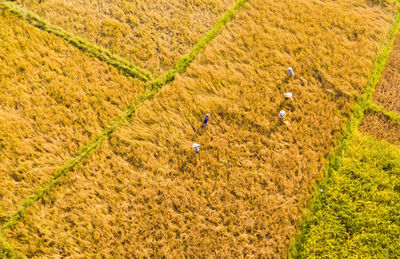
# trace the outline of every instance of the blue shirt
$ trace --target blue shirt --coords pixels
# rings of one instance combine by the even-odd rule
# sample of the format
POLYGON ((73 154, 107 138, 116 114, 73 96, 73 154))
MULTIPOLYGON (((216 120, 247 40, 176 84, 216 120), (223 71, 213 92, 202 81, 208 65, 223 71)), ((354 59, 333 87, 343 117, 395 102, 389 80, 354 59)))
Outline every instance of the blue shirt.
POLYGON ((204 121, 204 124, 207 124, 209 119, 209 115, 208 117, 207 115, 204 121))

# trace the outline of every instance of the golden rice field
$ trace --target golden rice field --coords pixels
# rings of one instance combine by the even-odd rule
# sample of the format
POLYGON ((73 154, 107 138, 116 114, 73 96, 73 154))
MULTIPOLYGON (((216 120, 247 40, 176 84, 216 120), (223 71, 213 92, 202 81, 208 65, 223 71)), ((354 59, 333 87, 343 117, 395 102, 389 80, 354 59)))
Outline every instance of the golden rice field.
POLYGON ((373 72, 367 84, 367 88, 361 100, 357 104, 345 128, 345 132, 337 150, 329 159, 329 166, 326 171, 324 179, 316 185, 313 196, 310 200, 295 238, 290 245, 289 258, 399 258, 400 231, 399 210, 400 156, 399 147, 394 145, 400 145, 400 116, 394 112, 386 110, 397 106, 396 93, 399 72, 395 69, 400 50, 398 30, 399 26, 399 15, 394 29, 386 46, 381 52, 374 65, 373 72))
POLYGON ((109 1, 99 0, 47 0, 43 1, 33 0, 16 0, 17 3, 47 19, 53 24, 67 29, 120 55, 129 59, 139 66, 152 71, 156 75, 172 67, 182 55, 186 54, 207 31, 211 29, 219 17, 233 4, 235 0, 138 0, 134 1, 120 0, 109 1))
POLYGON ((399 69, 400 59, 400 37, 397 37, 393 45, 392 51, 380 81, 373 96, 373 101, 374 105, 378 105, 383 112, 371 110, 367 112, 360 126, 360 132, 364 134, 372 136, 377 139, 381 140, 385 140, 393 144, 400 145, 400 118, 398 114, 400 111, 400 93, 398 89, 400 81, 400 73, 399 69), (383 113, 389 113, 393 113, 392 117, 398 117, 394 118, 383 113))
POLYGON ((375 93, 373 101, 386 109, 390 111, 400 113, 400 92, 398 88, 400 84, 400 37, 398 37, 393 47, 391 56, 385 69, 385 71, 375 93))
MULTIPOLYGON (((335 149, 343 126, 357 98, 361 96, 380 48, 387 39, 395 14, 395 5, 361 0, 325 1, 293 0, 288 1, 268 0, 249 0, 222 31, 196 58, 183 74, 167 85, 151 100, 140 107, 130 123, 116 132, 87 159, 61 180, 60 184, 27 210, 22 220, 3 233, 17 253, 30 257, 171 257, 246 257, 257 256, 269 258, 284 257, 317 180, 321 178, 326 164, 326 156, 335 149), (211 113, 210 123, 207 128, 200 127, 205 113, 211 113), (293 66, 296 76, 289 79, 284 72, 288 66, 293 66), (278 112, 282 109, 288 111, 284 123, 278 120, 278 112), (295 96, 293 102, 283 100, 283 94, 289 91, 295 96), (194 142, 200 143, 200 154, 196 156, 191 147, 194 142)), ((48 6, 49 11, 39 14, 48 16, 56 9, 48 6)), ((149 61, 149 67, 160 68, 156 61, 149 61)), ((114 91, 123 94, 129 91, 114 91)))
POLYGON ((385 140, 393 144, 400 145, 400 122, 393 121, 387 118, 382 114, 377 113, 373 112, 368 112, 364 118, 360 126, 360 132, 364 134, 369 135, 377 139, 381 140, 385 140))
POLYGON ((127 78, 114 69, 82 54, 81 52, 63 42, 64 41, 32 27, 5 11, 0 9, 0 147, 0 223, 4 221, 20 204, 23 200, 45 181, 49 179, 50 175, 68 158, 77 151, 78 147, 92 139, 116 115, 143 90, 144 86, 140 81, 127 78))

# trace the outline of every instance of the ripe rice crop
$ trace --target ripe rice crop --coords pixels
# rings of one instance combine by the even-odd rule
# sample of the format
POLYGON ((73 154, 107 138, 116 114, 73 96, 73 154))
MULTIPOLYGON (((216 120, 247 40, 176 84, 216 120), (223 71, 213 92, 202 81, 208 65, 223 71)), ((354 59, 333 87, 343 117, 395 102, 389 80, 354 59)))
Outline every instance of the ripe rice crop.
POLYGON ((106 1, 102 0, 95 1, 73 0, 48 0, 44 1, 30 0, 17 0, 16 2, 26 8, 44 17, 54 24, 67 29, 116 53, 132 61, 142 67, 153 71, 155 75, 172 67, 179 57, 188 52, 193 45, 214 25, 220 15, 233 4, 233 0, 150 0, 133 1, 123 0, 106 1))
POLYGON ((356 97, 360 96, 377 52, 377 45, 384 40, 393 19, 391 9, 354 2, 312 2, 303 0, 287 1, 269 1, 253 0, 239 13, 237 17, 188 68, 187 72, 161 91, 154 99, 143 106, 129 126, 121 130, 98 150, 91 158, 62 181, 60 186, 27 211, 24 220, 6 232, 17 251, 29 256, 121 256, 125 255, 150 256, 158 255, 173 256, 233 256, 260 255, 270 257, 282 256, 295 229, 313 185, 325 165, 325 157, 334 147, 344 119, 356 97), (276 117, 280 109, 287 109, 289 125, 280 123, 276 117), (201 129, 201 118, 208 112, 212 114, 210 126, 201 129), (288 65, 293 66, 297 77, 289 81, 284 74, 288 65), (283 102, 282 94, 288 91, 294 92, 294 103, 283 102), (195 141, 201 144, 200 154, 196 157, 190 146, 195 141))
POLYGON ((400 37, 398 37, 393 47, 392 53, 381 80, 374 95, 374 102, 382 106, 387 110, 394 112, 400 113, 400 92, 399 88, 400 84, 400 37))
POLYGON ((362 1, 324 2, 303 0, 277 1, 250 0, 234 19, 175 81, 163 88, 157 96, 139 109, 131 124, 120 130, 91 157, 61 181, 60 185, 27 210, 23 220, 5 232, 16 251, 29 257, 38 256, 104 257, 141 256, 235 257, 242 256, 283 257, 314 185, 323 170, 327 154, 334 148, 342 126, 355 101, 363 91, 379 46, 385 40, 393 19, 393 6, 386 7, 367 5, 362 1), (289 80, 285 74, 286 66, 293 66, 296 77, 289 80), (210 123, 205 129, 200 126, 205 113, 211 113, 210 123), (279 121, 277 117, 281 108, 287 111, 286 124, 279 121), (201 143, 200 154, 196 156, 191 148, 193 142, 201 143), (283 94, 289 91, 295 96, 293 102, 283 101, 283 94))
POLYGON ((399 31, 400 21, 399 12, 390 34, 389 39, 380 53, 375 63, 362 98, 358 101, 346 125, 344 134, 335 153, 329 157, 329 163, 324 181, 318 184, 301 224, 299 232, 293 241, 289 253, 289 258, 301 258, 316 257, 339 258, 347 257, 364 258, 376 257, 381 258, 398 258, 397 246, 399 235, 400 223, 393 216, 393 211, 399 210, 391 206, 397 203, 399 196, 389 194, 394 191, 398 193, 399 169, 400 158, 398 150, 393 145, 366 137, 361 137, 359 130, 363 133, 371 135, 379 139, 385 138, 393 140, 394 125, 400 123, 400 117, 371 102, 376 85, 385 80, 388 75, 386 65, 390 66, 389 58, 397 54, 392 52, 399 31), (378 171, 384 169, 383 173, 378 171))
POLYGON ((391 120, 380 113, 370 112, 365 115, 365 116, 360 126, 360 131, 364 134, 372 136, 377 139, 384 140, 397 145, 400 145, 400 123, 396 121, 391 120))
POLYGON ((19 204, 52 174, 65 160, 76 152, 79 147, 95 136, 103 127, 144 89, 143 83, 125 77, 112 68, 86 56, 60 39, 34 28, 6 11, 0 10, 0 157, 0 223, 4 221, 19 204))

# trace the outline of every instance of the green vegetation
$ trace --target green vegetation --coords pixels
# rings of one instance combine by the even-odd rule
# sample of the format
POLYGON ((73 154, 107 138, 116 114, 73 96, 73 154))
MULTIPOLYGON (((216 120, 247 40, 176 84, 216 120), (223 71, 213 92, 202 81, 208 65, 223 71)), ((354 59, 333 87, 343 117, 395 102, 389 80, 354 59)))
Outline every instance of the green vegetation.
POLYGON ((308 217, 306 226, 302 230, 303 239, 296 248, 296 252, 289 257, 301 258, 400 258, 400 252, 400 148, 393 145, 366 137, 355 137, 339 160, 339 169, 332 170, 328 179, 318 186, 319 192, 314 199, 312 207, 313 214, 308 217))

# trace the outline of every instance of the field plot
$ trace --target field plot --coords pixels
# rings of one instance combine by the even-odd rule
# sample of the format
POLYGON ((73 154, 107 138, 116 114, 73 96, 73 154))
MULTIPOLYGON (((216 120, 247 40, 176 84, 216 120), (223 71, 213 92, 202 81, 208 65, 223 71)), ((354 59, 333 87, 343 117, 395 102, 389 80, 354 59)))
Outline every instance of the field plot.
POLYGON ((360 126, 359 130, 364 134, 369 135, 381 140, 385 140, 397 145, 400 145, 400 122, 392 121, 384 116, 383 114, 379 114, 372 112, 368 112, 365 116, 360 126))
POLYGON ((69 30, 118 54, 131 60, 136 64, 157 74, 172 67, 181 56, 187 53, 190 49, 215 23, 221 14, 229 8, 234 2, 233 0, 139 0, 135 1, 121 0, 110 1, 100 0, 48 0, 44 1, 30 0, 17 0, 16 2, 44 17, 54 24, 69 30))
POLYGON ((343 123, 355 100, 362 92, 377 54, 379 45, 385 41, 394 17, 393 6, 386 7, 366 5, 364 1, 327 2, 303 0, 279 1, 250 0, 235 18, 190 65, 185 74, 178 76, 172 84, 165 86, 154 99, 140 108, 130 125, 120 130, 89 159, 66 177, 59 186, 28 210, 23 220, 4 233, 18 252, 27 256, 117 257, 128 256, 223 256, 232 257, 257 255, 265 257, 283 257, 291 237, 294 233, 310 193, 325 164, 326 155, 334 148, 343 123), (211 113, 210 126, 201 129, 201 122, 205 113, 211 113), (294 67, 296 77, 289 80, 284 73, 287 66, 294 67), (282 109, 288 111, 286 124, 278 121, 278 113, 282 109), (193 142, 201 143, 200 154, 196 156, 191 148, 193 142), (283 101, 283 93, 290 91, 294 96, 293 102, 283 101))
POLYGON ((377 104, 381 105, 387 110, 394 112, 400 113, 400 36, 396 40, 392 50, 391 56, 385 69, 382 79, 376 89, 374 96, 374 100, 377 104))
POLYGON ((78 147, 94 137, 101 129, 144 89, 143 84, 136 80, 132 80, 120 75, 118 71, 84 55, 58 38, 36 29, 0 9, 0 147, 0 222, 20 205, 21 200, 25 198, 53 173, 57 170, 64 161, 77 151, 78 147))
POLYGON ((292 254, 294 258, 400 258, 400 220, 399 216, 400 206, 400 151, 399 147, 365 137, 359 137, 349 147, 341 159, 339 169, 333 171, 331 176, 319 194, 313 208, 315 212, 309 220, 310 224, 306 230, 302 245, 296 254, 292 254))

